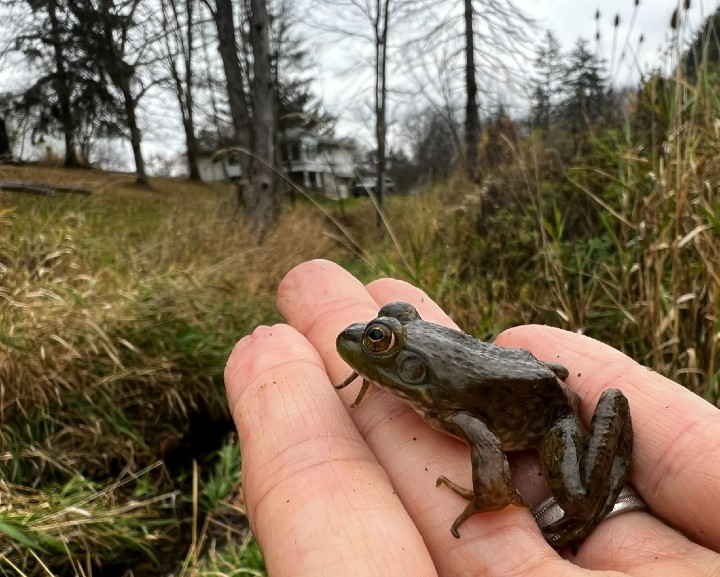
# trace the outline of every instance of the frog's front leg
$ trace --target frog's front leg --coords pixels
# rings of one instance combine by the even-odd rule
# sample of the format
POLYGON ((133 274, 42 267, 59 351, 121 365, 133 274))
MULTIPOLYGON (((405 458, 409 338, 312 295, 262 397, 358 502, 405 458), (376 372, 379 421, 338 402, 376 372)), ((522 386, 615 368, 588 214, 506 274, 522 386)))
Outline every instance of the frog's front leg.
POLYGON ((570 413, 557 420, 540 444, 540 465, 551 492, 564 513, 563 517, 546 528, 546 537, 552 546, 559 548, 569 543, 576 544, 583 540, 612 509, 620 492, 627 480, 631 458, 633 437, 630 415, 627 398, 618 389, 608 389, 601 395, 593 415, 589 434, 585 429, 576 414, 570 413))
POLYGON ((527 507, 514 485, 506 456, 502 451, 501 442, 484 423, 466 412, 458 412, 439 420, 443 429, 465 441, 470 446, 472 469, 472 490, 464 489, 443 476, 438 478, 437 485, 444 484, 459 495, 470 501, 463 512, 452 525, 451 533, 459 539, 458 527, 475 513, 498 510, 512 503, 527 507))

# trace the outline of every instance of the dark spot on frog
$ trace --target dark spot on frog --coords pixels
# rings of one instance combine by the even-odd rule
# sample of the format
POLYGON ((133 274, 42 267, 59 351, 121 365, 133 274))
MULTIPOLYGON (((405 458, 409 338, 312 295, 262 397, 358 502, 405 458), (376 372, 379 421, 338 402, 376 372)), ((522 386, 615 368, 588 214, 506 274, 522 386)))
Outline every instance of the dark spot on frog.
POLYGON ((418 439, 415 437, 413 437, 413 441, 416 441, 418 439))

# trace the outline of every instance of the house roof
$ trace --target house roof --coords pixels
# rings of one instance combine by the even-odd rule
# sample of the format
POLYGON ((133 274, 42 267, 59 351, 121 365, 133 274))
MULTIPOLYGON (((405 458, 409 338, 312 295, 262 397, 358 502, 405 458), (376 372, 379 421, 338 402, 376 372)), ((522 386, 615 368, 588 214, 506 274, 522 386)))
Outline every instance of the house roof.
POLYGON ((301 127, 294 127, 285 131, 282 138, 286 142, 293 142, 304 139, 310 139, 315 141, 319 144, 354 150, 356 148, 356 144, 351 139, 343 138, 337 138, 331 135, 322 135, 301 127))

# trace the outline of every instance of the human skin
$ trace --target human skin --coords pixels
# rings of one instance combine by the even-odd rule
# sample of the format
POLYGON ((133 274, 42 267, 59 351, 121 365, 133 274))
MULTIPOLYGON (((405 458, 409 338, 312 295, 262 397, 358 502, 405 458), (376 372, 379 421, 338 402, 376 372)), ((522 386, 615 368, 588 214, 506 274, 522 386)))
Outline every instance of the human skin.
MULTIPOLYGON (((449 489, 434 486, 439 474, 466 486, 471 486, 469 449, 464 443, 429 427, 409 406, 374 386, 359 407, 349 409, 360 382, 338 392, 332 388, 351 372, 335 351, 335 336, 350 323, 373 319, 381 306, 396 299, 411 302, 425 320, 455 327, 450 318, 420 290, 399 280, 381 279, 365 286, 336 264, 312 260, 291 270, 278 288, 277 305, 288 324, 259 327, 235 346, 225 371, 228 401, 238 430, 243 460, 243 490, 250 522, 272 577, 401 575, 562 577, 589 576, 720 576, 720 420, 719 410, 679 385, 647 369, 616 350, 590 338, 554 328, 532 325, 508 329, 495 340, 498 345, 527 348, 540 359, 562 363, 571 371, 566 383, 582 397, 581 415, 587 422, 602 390, 619 387, 629 399, 635 436, 631 481, 655 515, 637 510, 604 520, 574 555, 556 552, 546 544, 528 509, 510 506, 500 511, 473 515, 460 529, 461 539, 453 538, 449 527, 466 503, 449 489)), ((537 505, 547 494, 535 460, 524 453, 513 461, 515 481, 525 500, 537 505)))

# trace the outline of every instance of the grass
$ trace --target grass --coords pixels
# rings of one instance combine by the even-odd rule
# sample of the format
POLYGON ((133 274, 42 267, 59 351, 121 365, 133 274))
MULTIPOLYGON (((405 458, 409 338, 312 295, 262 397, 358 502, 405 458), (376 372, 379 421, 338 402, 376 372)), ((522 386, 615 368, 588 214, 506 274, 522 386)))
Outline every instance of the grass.
MULTIPOLYGON (((280 230, 269 237, 263 250, 256 247, 235 209, 232 190, 169 179, 154 179, 152 191, 137 190, 126 176, 87 171, 63 171, 39 167, 0 167, 0 178, 55 182, 91 188, 92 196, 63 195, 50 198, 0 192, 0 378, 2 393, 0 420, 1 503, 0 512, 0 548, 3 571, 19 575, 69 574, 90 576, 122 562, 131 567, 153 566, 152 574, 214 566, 208 551, 222 551, 221 544, 246 542, 247 526, 243 512, 223 504, 235 495, 240 466, 237 445, 226 440, 231 423, 224 397, 222 370, 234 342, 260 323, 276 322, 272 293, 283 274, 296 263, 315 256, 329 256, 336 244, 324 231, 324 220, 305 206, 289 218, 283 229, 294 231, 290 238, 280 230), (236 531, 208 534, 193 546, 194 527, 230 527, 216 511, 231 509, 236 531), (295 239, 314 228, 319 232, 301 246, 295 239), (192 546, 192 565, 182 564, 192 546)), ((232 559, 257 556, 251 542, 233 549, 232 559)), ((260 563, 251 561, 248 569, 262 571, 260 563)))
POLYGON ((262 556, 249 531, 241 491, 240 455, 223 395, 222 369, 233 344, 259 324, 278 321, 273 294, 282 276, 296 263, 315 257, 332 258, 365 281, 385 274, 406 279, 424 288, 470 333, 489 340, 509 325, 531 322, 548 323, 599 338, 718 404, 720 395, 718 353, 720 289, 720 188, 718 79, 707 72, 694 83, 649 77, 626 126, 593 131, 585 155, 558 166, 555 152, 567 144, 560 133, 533 134, 519 142, 505 142, 501 161, 478 187, 456 177, 422 194, 386 199, 389 234, 378 231, 370 199, 359 199, 339 205, 298 200, 260 248, 237 212, 231 188, 154 178, 151 191, 135 187, 129 175, 35 167, 0 167, 0 179, 31 180, 87 187, 93 195, 46 198, 0 192, 0 575, 106 575, 132 570, 135 575, 264 575, 262 556))

